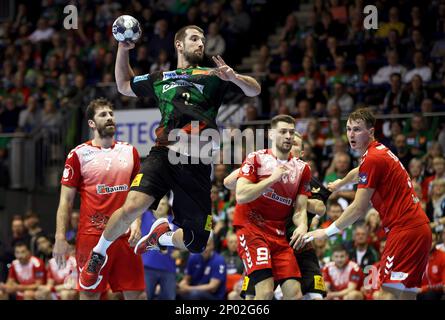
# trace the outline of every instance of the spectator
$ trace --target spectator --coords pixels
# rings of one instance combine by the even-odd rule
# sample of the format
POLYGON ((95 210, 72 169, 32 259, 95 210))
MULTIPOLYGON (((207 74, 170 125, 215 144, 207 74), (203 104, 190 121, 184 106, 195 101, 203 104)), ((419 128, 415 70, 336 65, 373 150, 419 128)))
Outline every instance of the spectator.
POLYGON ((327 104, 328 108, 332 105, 337 105, 340 107, 342 115, 348 115, 352 110, 353 112, 354 102, 352 98, 347 92, 345 89, 345 85, 341 82, 336 82, 333 87, 333 93, 327 104))
POLYGON ((411 180, 420 184, 422 184, 424 180, 424 165, 422 161, 417 158, 413 158, 410 162, 408 168, 408 172, 411 180))
POLYGON ((380 68, 377 72, 372 79, 373 84, 379 85, 382 84, 389 83, 391 75, 395 73, 399 73, 403 79, 407 70, 404 66, 400 65, 398 61, 399 57, 397 51, 393 50, 386 53, 388 65, 380 68))
POLYGON ((390 8, 389 13, 389 20, 381 25, 380 24, 376 34, 376 37, 382 38, 386 38, 387 37, 390 30, 393 29, 397 30, 398 34, 402 37, 404 36, 405 28, 405 24, 399 20, 399 12, 398 8, 394 6, 390 8))
POLYGON ((379 257, 377 251, 373 247, 368 244, 369 235, 367 226, 363 224, 364 225, 359 225, 355 227, 353 238, 354 242, 354 246, 352 251, 350 253, 351 260, 357 263, 361 268, 363 272, 367 266, 373 265, 377 262, 379 262, 379 257))
POLYGON ((408 167, 411 160, 414 156, 409 148, 407 144, 407 140, 406 136, 402 134, 399 134, 394 137, 394 143, 395 153, 398 158, 405 168, 407 168, 408 167))
POLYGON ((29 39, 32 43, 36 43, 44 41, 50 41, 53 34, 54 34, 55 30, 51 27, 48 24, 48 20, 45 18, 40 18, 37 23, 37 28, 34 32, 33 31, 29 37, 29 39))
MULTIPOLYGON (((334 157, 332 161, 331 165, 326 171, 324 182, 325 186, 326 185, 339 179, 345 177, 351 168, 351 158, 349 154, 345 153, 334 153, 334 157)), ((351 183, 344 186, 335 192, 331 195, 331 199, 345 199, 341 201, 343 205, 351 202, 355 196, 354 185, 355 184, 351 183)))
POLYGON ((336 56, 334 61, 335 63, 335 69, 326 73, 325 78, 326 76, 326 84, 328 87, 332 87, 336 83, 343 83, 345 84, 349 78, 349 77, 344 67, 345 63, 345 59, 343 56, 339 55, 340 56, 336 56))
POLYGON ((429 150, 432 149, 432 146, 439 146, 440 149, 436 153, 431 155, 429 153, 425 156, 423 160, 426 165, 426 173, 431 175, 425 178, 423 185, 423 194, 426 200, 428 200, 428 196, 431 191, 431 184, 433 180, 445 178, 445 159, 442 152, 441 146, 437 143, 433 143, 429 150), (428 168, 432 168, 429 171, 428 168))
POLYGON ((413 80, 414 75, 419 75, 421 78, 423 82, 427 82, 431 81, 432 73, 432 72, 431 68, 424 63, 424 56, 423 52, 419 50, 414 53, 413 60, 414 68, 410 70, 405 74, 404 79, 403 79, 405 83, 411 82, 412 78, 413 80))
POLYGON ((417 300, 442 300, 444 295, 445 281, 445 252, 440 250, 436 249, 438 235, 434 233, 432 235, 432 244, 427 267, 424 276, 422 280, 422 285, 420 293, 417 296, 417 300))
POLYGON ((311 57, 307 55, 305 55, 302 60, 302 66, 303 70, 297 74, 296 81, 297 79, 298 84, 298 88, 301 89, 305 86, 307 81, 311 78, 314 82, 314 86, 319 87, 321 83, 321 78, 319 72, 315 70, 313 63, 313 61, 311 57))
POLYGON ((44 233, 40 225, 39 217, 36 213, 31 210, 30 210, 25 214, 24 219, 24 225, 30 238, 30 242, 29 249, 30 250, 32 255, 36 254, 38 250, 37 245, 37 238, 44 233))
MULTIPOLYGON (((352 239, 353 229, 351 225, 341 232, 328 238, 328 242, 330 250, 337 245, 343 245, 348 251, 351 250, 353 241, 352 239)), ((342 207, 339 203, 334 201, 329 201, 327 208, 327 220, 321 224, 321 228, 325 228, 328 227, 339 218, 343 211, 342 207)), ((327 256, 332 256, 333 251, 329 250, 326 252, 327 256)))
POLYGON ((36 238, 37 252, 36 256, 42 260, 45 264, 45 266, 52 257, 53 245, 53 244, 49 238, 45 235, 41 234, 36 238))
POLYGON ((322 270, 323 276, 327 289, 327 295, 326 299, 331 300, 363 300, 363 295, 360 290, 362 285, 364 276, 358 264, 350 260, 346 249, 343 246, 339 245, 333 248, 332 262, 327 263, 322 270))
POLYGON ((150 73, 152 73, 156 71, 162 71, 162 72, 170 70, 171 64, 168 58, 167 53, 164 49, 161 49, 157 58, 155 62, 151 65, 150 69, 150 73))
POLYGON ((368 70, 367 63, 365 55, 360 53, 356 55, 355 62, 355 69, 354 71, 347 80, 348 91, 351 95, 355 96, 358 102, 363 102, 366 94, 367 87, 371 81, 371 76, 368 70))
POLYGON ((158 57, 161 50, 165 50, 170 57, 174 56, 173 48, 171 45, 173 42, 173 34, 169 31, 168 26, 168 22, 164 19, 159 19, 155 24, 154 34, 150 40, 148 48, 149 48, 149 56, 153 61, 158 57))
POLYGON ((38 287, 35 296, 36 300, 78 300, 78 293, 76 289, 77 281, 77 266, 74 249, 76 245, 72 242, 69 242, 69 248, 64 268, 60 270, 54 257, 50 259, 47 266, 47 283, 38 287))
POLYGON ((219 26, 214 22, 213 22, 209 24, 208 33, 206 37, 206 39, 205 54, 210 57, 219 55, 221 56, 225 53, 226 44, 224 39, 219 32, 219 26))
POLYGON ((16 260, 13 261, 9 270, 8 278, 6 284, 0 284, 0 291, 3 291, 10 295, 15 296, 16 300, 35 300, 35 292, 39 286, 44 284, 46 279, 45 268, 44 262, 32 255, 27 245, 19 242, 15 244, 14 251, 16 260))
POLYGON ((286 21, 282 30, 280 37, 280 41, 285 41, 292 47, 294 47, 298 46, 301 39, 303 33, 298 23, 298 20, 294 13, 290 13, 286 18, 286 21))
POLYGON ((71 241, 75 241, 76 237, 77 237, 77 233, 79 222, 80 215, 79 210, 72 210, 70 216, 69 225, 68 229, 66 233, 66 239, 68 242, 71 241))
POLYGON ((215 251, 212 236, 210 236, 205 250, 200 254, 194 254, 190 255, 184 277, 178 285, 177 293, 180 300, 220 300, 224 298, 226 291, 226 264, 223 257, 215 251))
POLYGON ((21 242, 28 244, 30 243, 30 237, 26 230, 24 222, 22 217, 18 215, 14 215, 12 219, 11 224, 11 228, 12 236, 11 245, 12 249, 14 247, 16 243, 21 242))
POLYGON ((365 217, 365 224, 367 227, 369 235, 368 238, 368 244, 374 248, 379 253, 383 252, 383 248, 381 246, 381 241, 386 237, 386 233, 381 225, 381 222, 379 214, 373 207, 367 213, 365 217))
POLYGON ((4 107, 3 111, 0 107, 0 128, 2 133, 12 133, 16 131, 18 125, 20 110, 16 104, 12 97, 6 97, 4 104, 5 109, 4 107))
POLYGON ((443 231, 445 226, 445 179, 437 179, 432 182, 432 189, 430 201, 427 204, 426 212, 428 217, 430 221, 430 227, 434 232, 439 233, 443 231))
POLYGON ((279 111, 280 107, 285 106, 288 110, 290 114, 296 114, 295 99, 291 91, 291 86, 285 82, 281 82, 281 83, 277 85, 276 92, 275 96, 272 98, 271 107, 272 108, 271 113, 271 117, 277 115, 279 111))
POLYGON ((394 109, 401 110, 406 110, 406 105, 408 101, 408 93, 404 90, 402 88, 401 75, 398 73, 393 73, 390 77, 390 84, 391 88, 386 94, 384 98, 383 104, 381 106, 381 110, 385 113, 391 113, 394 109))
POLYGON ((221 252, 226 264, 227 272, 226 292, 228 293, 233 290, 235 285, 243 278, 243 274, 244 268, 243 262, 238 255, 237 249, 238 243, 238 239, 235 233, 228 233, 226 237, 227 248, 221 252))
POLYGON ((421 52, 423 56, 423 57, 427 57, 430 53, 430 51, 428 47, 425 43, 424 39, 420 30, 416 29, 412 29, 411 34, 410 43, 406 46, 405 51, 405 60, 406 64, 408 64, 415 60, 414 57, 417 52, 421 52))
MULTIPOLYGON (((424 117, 420 114, 414 114, 411 119, 411 124, 410 128, 405 128, 407 139, 407 143, 411 151, 414 156, 419 157, 423 156, 426 152, 426 148, 428 143, 433 140, 433 133, 425 128, 424 117)), ((416 79, 419 76, 415 76, 416 79)))
POLYGON ((310 111, 310 105, 308 101, 306 100, 302 100, 298 102, 298 107, 297 105, 298 112, 297 116, 296 127, 295 126, 296 131, 303 135, 307 134, 307 129, 309 121, 309 117, 311 116, 310 111))
POLYGON ((19 115, 18 130, 23 132, 30 133, 36 129, 42 122, 42 112, 39 108, 36 100, 34 97, 30 97, 26 105, 26 109, 22 110, 19 115))
POLYGON ((281 83, 285 83, 291 87, 291 89, 296 90, 297 88, 297 77, 292 71, 292 66, 289 60, 285 60, 281 62, 281 64, 280 69, 281 73, 276 82, 276 86, 280 85, 281 83))

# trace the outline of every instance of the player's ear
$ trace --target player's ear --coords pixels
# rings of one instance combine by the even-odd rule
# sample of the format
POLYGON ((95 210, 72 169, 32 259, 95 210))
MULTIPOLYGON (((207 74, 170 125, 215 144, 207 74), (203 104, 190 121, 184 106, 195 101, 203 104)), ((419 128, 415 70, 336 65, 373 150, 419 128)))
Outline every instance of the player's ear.
POLYGON ((89 121, 88 119, 88 125, 91 129, 95 129, 96 127, 96 125, 94 121, 90 119, 89 121))
POLYGON ((268 138, 271 140, 275 139, 274 138, 276 129, 272 128, 271 127, 268 131, 268 138))
POLYGON ((300 153, 299 158, 302 159, 303 158, 305 153, 304 150, 301 150, 300 153))
POLYGON ((180 51, 178 50, 183 50, 183 44, 180 40, 176 40, 175 43, 175 47, 178 52, 180 51))
POLYGON ((373 136, 374 136, 375 130, 375 128, 373 127, 369 129, 370 134, 373 136))

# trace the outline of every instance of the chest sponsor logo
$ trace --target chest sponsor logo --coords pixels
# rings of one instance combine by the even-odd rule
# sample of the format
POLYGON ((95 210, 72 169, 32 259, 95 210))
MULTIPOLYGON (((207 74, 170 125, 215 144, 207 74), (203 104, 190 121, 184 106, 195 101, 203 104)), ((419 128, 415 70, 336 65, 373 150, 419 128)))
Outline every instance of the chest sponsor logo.
POLYGON ((279 195, 275 193, 273 189, 269 188, 267 192, 263 193, 263 196, 267 198, 285 205, 290 206, 291 206, 292 202, 292 199, 290 198, 284 197, 279 195))
POLYGON ((108 186, 104 184, 101 184, 96 186, 97 194, 101 194, 101 195, 105 194, 109 194, 117 192, 124 192, 128 190, 129 189, 128 185, 124 184, 125 185, 109 186, 108 186))
POLYGON ((163 72, 163 80, 174 79, 185 79, 191 77, 187 74, 177 74, 176 71, 166 71, 168 72, 163 72))
POLYGON ((133 79, 133 83, 136 83, 140 81, 148 80, 149 78, 149 74, 144 74, 146 75, 135 76, 133 79))
POLYGON ((163 85, 163 89, 162 92, 164 93, 168 91, 177 87, 194 87, 202 94, 204 89, 204 85, 196 84, 188 81, 182 80, 178 80, 169 84, 163 85))

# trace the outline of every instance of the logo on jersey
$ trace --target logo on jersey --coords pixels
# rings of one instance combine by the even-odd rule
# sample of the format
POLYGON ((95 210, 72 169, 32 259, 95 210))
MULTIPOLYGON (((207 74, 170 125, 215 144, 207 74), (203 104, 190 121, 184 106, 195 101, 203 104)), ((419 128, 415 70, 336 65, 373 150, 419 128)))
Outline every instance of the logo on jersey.
POLYGON ((253 173, 254 169, 253 165, 246 163, 242 166, 241 171, 243 175, 249 175, 253 173))
POLYGON ((359 173, 359 179, 358 183, 361 184, 367 184, 368 175, 365 173, 359 173))
POLYGON ((71 180, 73 178, 74 172, 73 168, 70 165, 66 164, 63 173, 62 180, 65 182, 71 180))
POLYGON ((312 193, 319 193, 321 189, 320 187, 316 188, 317 187, 312 187, 311 192, 312 193))
POLYGON ((196 69, 192 71, 192 75, 208 75, 210 74, 210 70, 206 70, 196 69))
POLYGON ((326 291, 326 289, 324 281, 322 277, 323 276, 318 275, 314 275, 314 289, 322 291, 326 291))
POLYGON ((128 185, 124 184, 125 185, 109 186, 108 186, 104 184, 101 184, 96 186, 97 194, 101 194, 101 195, 105 194, 109 194, 119 192, 124 192, 128 190, 128 185))
POLYGON ((183 79, 191 77, 187 74, 177 74, 176 71, 166 71, 168 72, 163 72, 163 80, 174 79, 183 79))
POLYGON ((275 193, 273 189, 270 188, 269 187, 267 192, 263 193, 263 196, 267 198, 285 205, 291 206, 292 202, 292 199, 281 196, 275 193))
POLYGON ((202 94, 204 89, 204 85, 196 84, 188 81, 182 80, 178 80, 168 84, 167 84, 163 86, 163 90, 162 92, 164 93, 168 91, 177 87, 194 87, 202 94))
POLYGON ((212 215, 208 215, 206 220, 205 229, 207 231, 212 231, 212 229, 213 223, 212 225, 213 220, 212 219, 212 215))
POLYGON ((135 76, 133 79, 133 83, 136 83, 140 81, 148 80, 149 76, 149 74, 144 74, 146 75, 135 76))

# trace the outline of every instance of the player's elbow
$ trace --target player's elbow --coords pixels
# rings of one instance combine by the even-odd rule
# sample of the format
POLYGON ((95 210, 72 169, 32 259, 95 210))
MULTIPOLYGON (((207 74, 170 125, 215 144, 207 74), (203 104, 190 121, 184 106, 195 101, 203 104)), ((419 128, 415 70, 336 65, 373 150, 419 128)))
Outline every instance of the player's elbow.
POLYGON ((261 86, 259 85, 252 88, 252 89, 245 93, 247 95, 245 96, 251 97, 255 97, 261 94, 261 86))
POLYGON ((129 81, 116 81, 117 87, 118 92, 126 96, 130 96, 134 97, 135 95, 132 90, 129 81))
POLYGON ((235 189, 236 185, 236 181, 237 180, 233 181, 227 177, 223 180, 223 183, 224 187, 230 190, 231 190, 235 189))
POLYGON ((239 204, 244 204, 250 201, 247 200, 249 200, 246 194, 241 190, 242 191, 238 191, 239 188, 237 188, 236 194, 235 199, 236 197, 236 202, 239 204))

